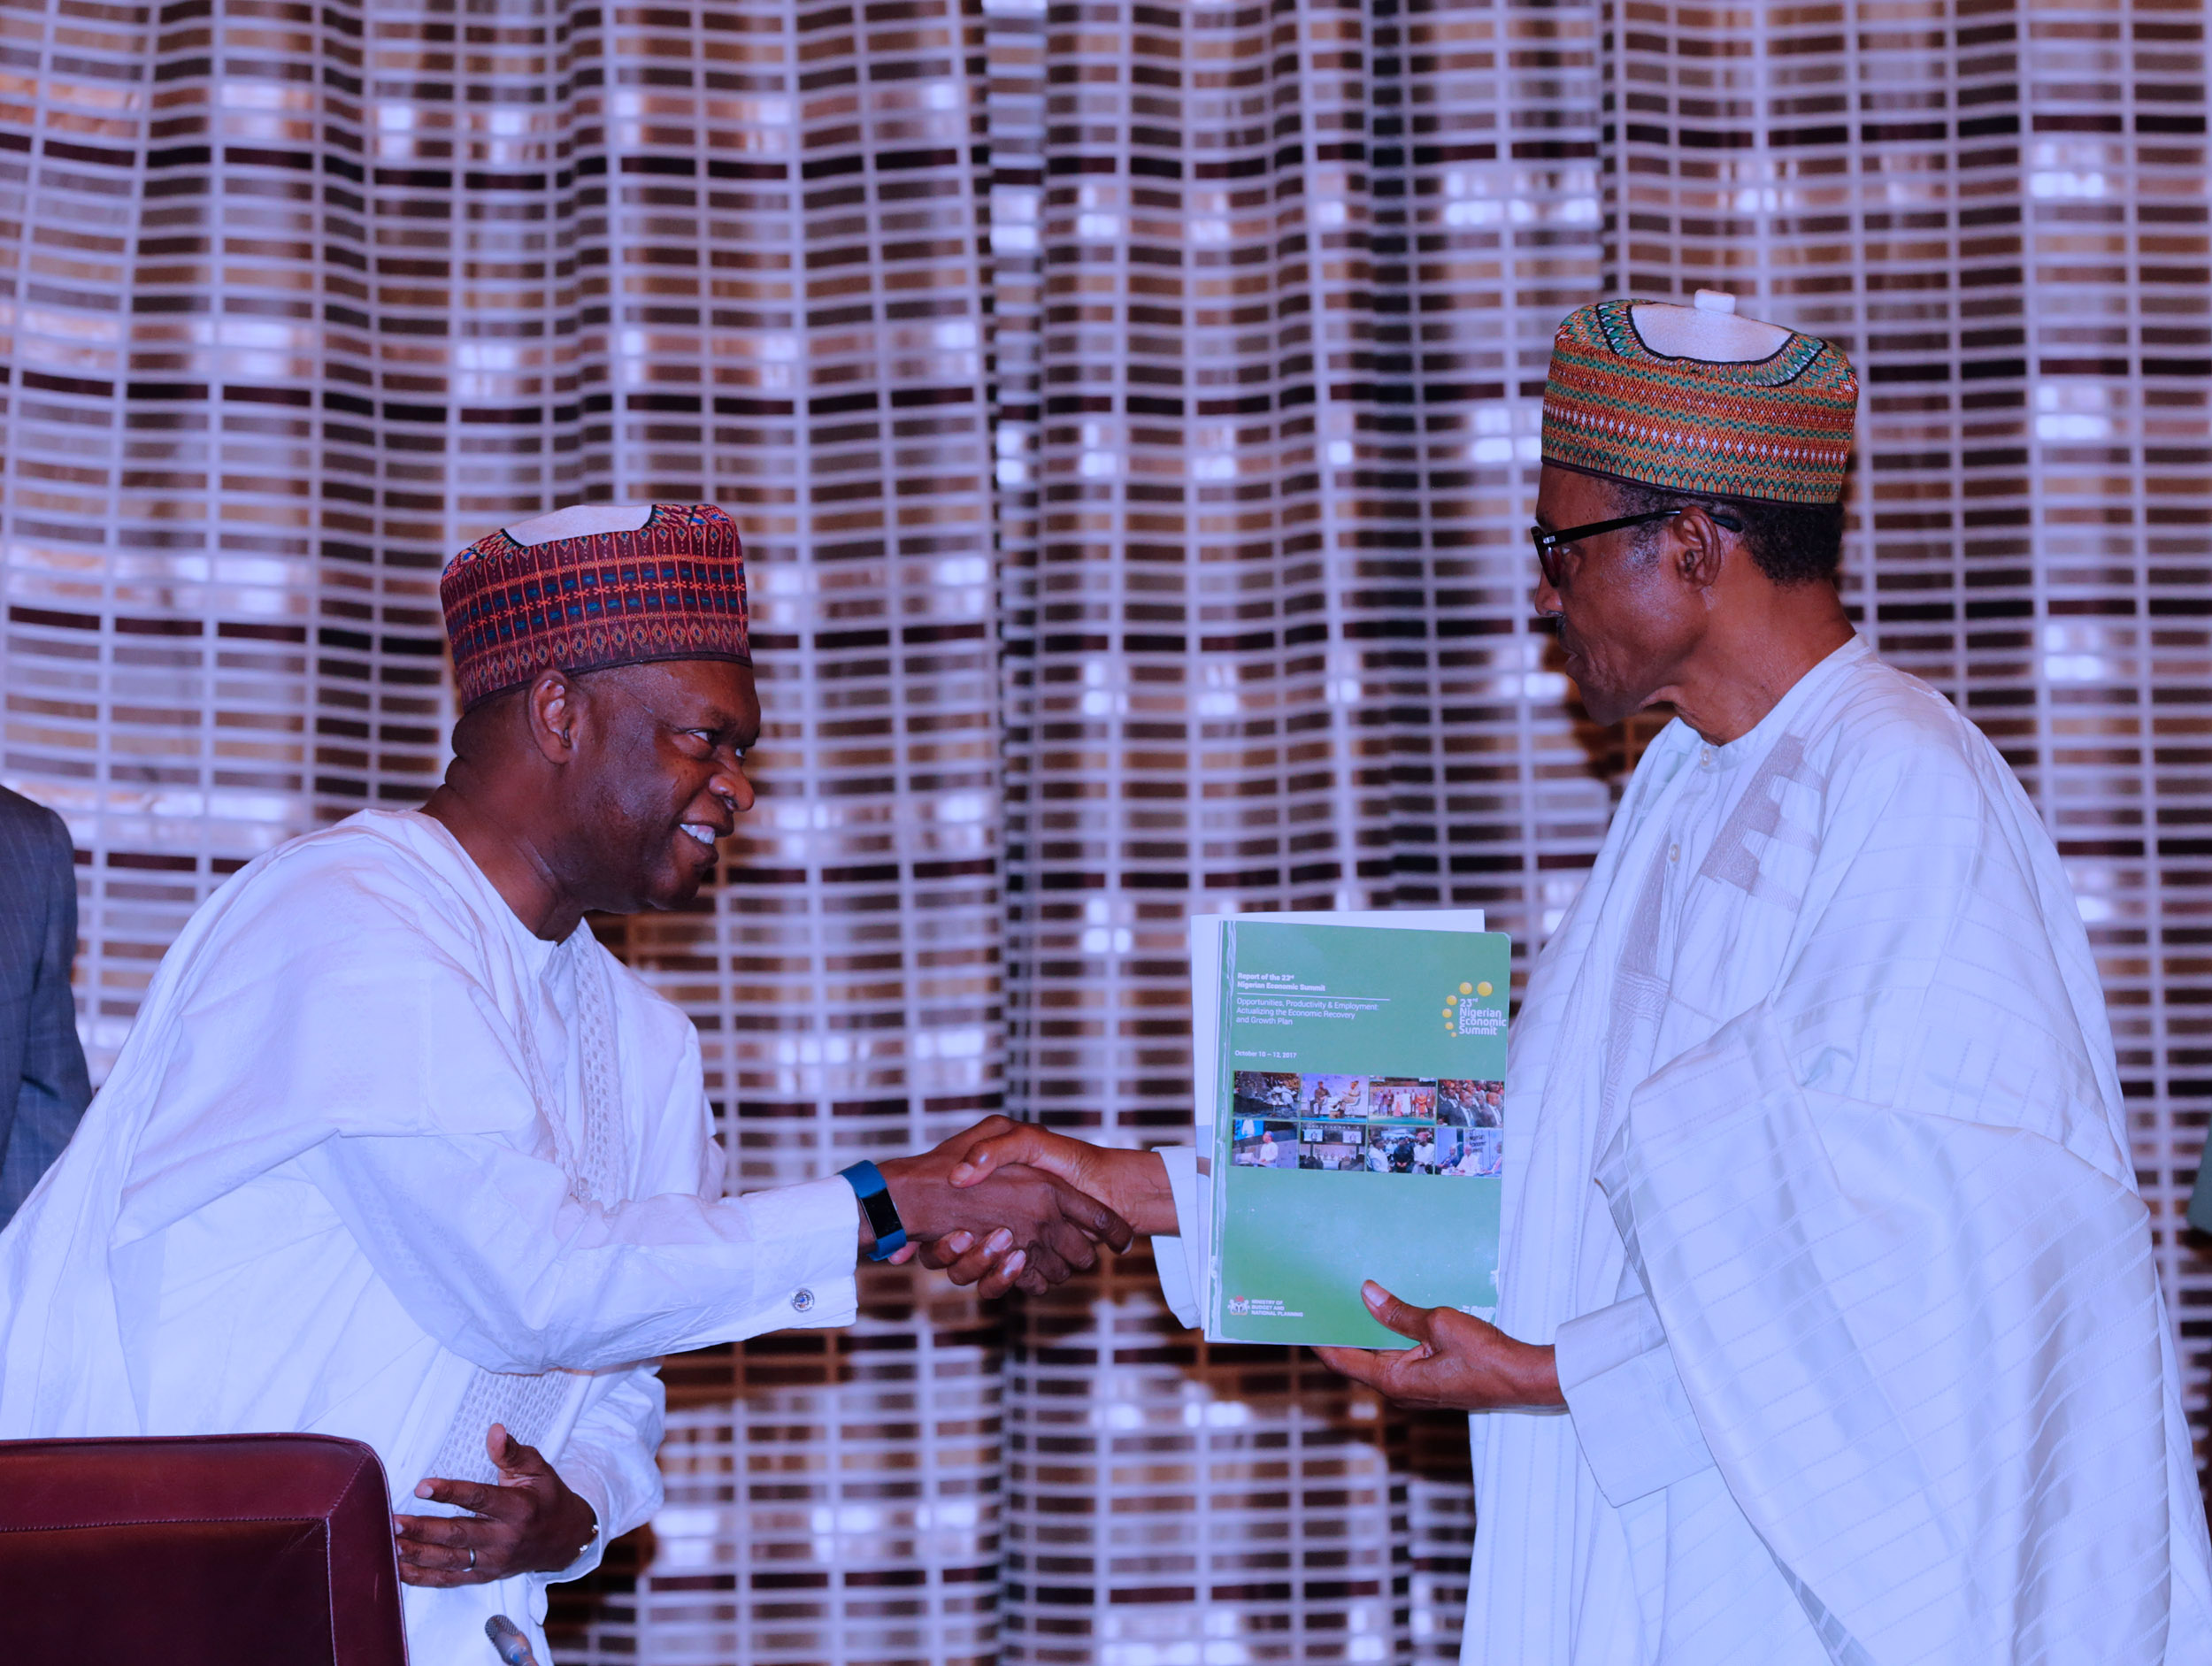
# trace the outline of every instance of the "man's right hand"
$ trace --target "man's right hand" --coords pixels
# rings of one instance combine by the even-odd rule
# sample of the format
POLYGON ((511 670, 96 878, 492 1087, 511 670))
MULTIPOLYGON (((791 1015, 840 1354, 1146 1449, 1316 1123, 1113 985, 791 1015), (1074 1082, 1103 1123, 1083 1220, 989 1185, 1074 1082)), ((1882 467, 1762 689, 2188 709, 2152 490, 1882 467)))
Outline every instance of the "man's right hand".
MULTIPOLYGON (((1012 1164, 1047 1172, 1107 1204, 1136 1232, 1148 1235, 1174 1234, 1178 1230, 1177 1214, 1164 1164, 1157 1154, 1099 1147, 1002 1117, 993 1117, 947 1144, 968 1142, 962 1160, 950 1171, 955 1187, 975 1188, 1012 1164)), ((987 1293, 1000 1278, 1005 1248, 981 1235, 958 1232, 923 1246, 919 1255, 926 1265, 944 1270, 956 1285, 980 1284, 987 1293)))
POLYGON ((992 1163, 989 1173, 967 1175, 956 1186, 950 1177, 982 1141, 1022 1125, 995 1116, 923 1154, 880 1162, 879 1165, 910 1238, 926 1247, 925 1261, 942 1266, 946 1260, 926 1254, 926 1248, 959 1234, 964 1247, 993 1245, 979 1294, 995 1297, 1015 1286, 1036 1294, 1094 1265, 1101 1241, 1119 1252, 1134 1240, 1131 1226, 1114 1209, 1080 1187, 1034 1166, 1002 1160, 992 1163))
POLYGON ((1148 1236, 1177 1234, 1179 1226, 1165 1164, 1156 1153, 1097 1146, 1029 1124, 999 1117, 986 1119, 958 1138, 969 1141, 962 1161, 950 1172, 953 1186, 972 1187, 1003 1166, 1018 1163, 1045 1171, 1103 1202, 1128 1222, 1134 1232, 1148 1236))

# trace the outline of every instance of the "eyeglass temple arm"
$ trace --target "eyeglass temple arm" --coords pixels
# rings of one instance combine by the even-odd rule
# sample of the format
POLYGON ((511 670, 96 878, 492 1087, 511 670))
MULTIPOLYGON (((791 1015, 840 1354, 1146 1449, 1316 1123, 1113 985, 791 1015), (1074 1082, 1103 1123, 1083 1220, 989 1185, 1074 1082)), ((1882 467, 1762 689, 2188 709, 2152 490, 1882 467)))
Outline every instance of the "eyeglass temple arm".
POLYGON ((1743 526, 1732 513, 1716 507, 1701 504, 1686 504, 1554 532, 1532 526, 1529 531, 1540 549, 1549 550, 1561 545, 1629 526, 1641 525, 1682 514, 1694 508, 1703 509, 1710 519, 1730 531, 1742 533, 1743 526))

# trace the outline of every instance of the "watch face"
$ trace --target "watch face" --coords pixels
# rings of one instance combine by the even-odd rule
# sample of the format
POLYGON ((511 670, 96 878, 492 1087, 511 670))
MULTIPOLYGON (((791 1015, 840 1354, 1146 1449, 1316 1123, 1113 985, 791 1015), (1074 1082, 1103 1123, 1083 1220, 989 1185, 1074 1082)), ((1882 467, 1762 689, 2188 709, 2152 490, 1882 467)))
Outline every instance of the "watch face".
POLYGON ((902 1225, 887 1187, 868 1194, 862 1200, 872 1230, 879 1239, 899 1230, 902 1225))

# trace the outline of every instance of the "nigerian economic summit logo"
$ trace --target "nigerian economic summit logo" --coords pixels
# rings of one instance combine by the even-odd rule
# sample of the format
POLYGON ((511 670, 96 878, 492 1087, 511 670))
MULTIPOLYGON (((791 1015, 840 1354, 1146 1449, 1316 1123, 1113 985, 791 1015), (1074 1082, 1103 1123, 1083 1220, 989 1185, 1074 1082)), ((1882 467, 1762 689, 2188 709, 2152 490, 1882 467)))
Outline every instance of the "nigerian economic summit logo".
POLYGON ((1502 1015, 1475 1003, 1479 1000, 1485 1000, 1494 994, 1494 985, 1487 981, 1460 982, 1455 992, 1446 994, 1442 1013, 1448 1035, 1495 1034, 1502 1021, 1502 1015))

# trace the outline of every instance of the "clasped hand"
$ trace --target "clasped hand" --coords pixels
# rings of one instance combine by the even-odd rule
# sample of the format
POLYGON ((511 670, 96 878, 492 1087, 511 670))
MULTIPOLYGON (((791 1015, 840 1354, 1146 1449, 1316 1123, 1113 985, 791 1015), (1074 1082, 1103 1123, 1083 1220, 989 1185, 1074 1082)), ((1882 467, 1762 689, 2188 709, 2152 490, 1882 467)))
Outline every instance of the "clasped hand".
MULTIPOLYGON (((976 1251, 975 1276, 956 1281, 979 1284, 981 1295, 997 1296, 1016 1286, 1035 1294, 1095 1265, 1100 1243, 1118 1252, 1127 1248, 1134 1237, 1128 1221, 1079 1182, 1016 1160, 994 1164, 989 1171, 955 1175, 975 1148, 1023 1125, 993 1116, 922 1154, 879 1163, 911 1245, 892 1259, 903 1262, 918 1248, 926 1265, 947 1266, 964 1251, 976 1251)), ((863 1221, 863 1248, 874 1242, 863 1221)))

